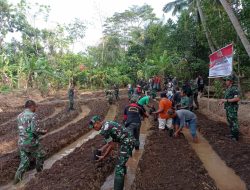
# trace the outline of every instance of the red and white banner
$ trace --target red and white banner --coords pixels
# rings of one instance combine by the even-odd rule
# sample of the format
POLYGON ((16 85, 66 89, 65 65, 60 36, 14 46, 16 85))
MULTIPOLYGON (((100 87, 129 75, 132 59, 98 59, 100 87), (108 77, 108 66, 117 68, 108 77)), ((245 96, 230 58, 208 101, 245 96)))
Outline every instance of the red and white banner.
POLYGON ((213 53, 209 56, 210 60, 209 69, 209 78, 213 78, 220 77, 228 76, 232 74, 233 55, 233 45, 231 44, 213 53))

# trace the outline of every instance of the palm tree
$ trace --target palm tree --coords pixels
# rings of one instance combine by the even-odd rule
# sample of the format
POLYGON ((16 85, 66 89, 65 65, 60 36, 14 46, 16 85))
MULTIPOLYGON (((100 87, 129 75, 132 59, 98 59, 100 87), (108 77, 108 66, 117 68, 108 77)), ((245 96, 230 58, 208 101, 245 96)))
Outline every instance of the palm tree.
POLYGON ((189 11, 192 12, 193 12, 198 9, 198 13, 204 30, 208 43, 209 47, 212 53, 213 52, 215 51, 215 47, 214 46, 209 32, 207 28, 205 18, 202 9, 201 10, 200 0, 175 0, 165 5, 163 9, 164 12, 168 12, 172 10, 172 14, 175 15, 179 12, 180 12, 185 9, 188 8, 189 11))
POLYGON ((231 7, 227 0, 220 0, 221 5, 223 6, 225 10, 235 29, 248 55, 250 58, 250 44, 240 24, 231 7))

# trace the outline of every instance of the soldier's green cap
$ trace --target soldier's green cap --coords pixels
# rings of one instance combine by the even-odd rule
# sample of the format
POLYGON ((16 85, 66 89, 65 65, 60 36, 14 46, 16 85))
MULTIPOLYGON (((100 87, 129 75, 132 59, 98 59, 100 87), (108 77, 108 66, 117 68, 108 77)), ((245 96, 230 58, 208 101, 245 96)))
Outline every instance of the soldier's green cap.
POLYGON ((96 115, 97 116, 93 116, 89 122, 89 128, 93 128, 95 123, 98 121, 102 121, 101 120, 100 116, 96 115))
POLYGON ((224 76, 223 80, 228 81, 226 80, 234 81, 234 76, 230 75, 225 77, 224 76))

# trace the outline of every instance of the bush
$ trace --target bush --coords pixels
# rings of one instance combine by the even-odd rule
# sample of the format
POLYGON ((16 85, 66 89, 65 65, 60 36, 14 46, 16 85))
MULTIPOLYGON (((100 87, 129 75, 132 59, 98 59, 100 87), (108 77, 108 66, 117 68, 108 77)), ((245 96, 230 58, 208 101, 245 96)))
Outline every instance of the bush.
POLYGON ((2 85, 1 87, 0 85, 0 92, 3 93, 7 93, 11 91, 11 88, 10 87, 6 85, 2 85))
POLYGON ((223 90, 223 85, 221 81, 219 80, 215 80, 213 84, 214 90, 215 90, 214 97, 219 99, 222 98, 223 98, 223 93, 224 95, 223 90))

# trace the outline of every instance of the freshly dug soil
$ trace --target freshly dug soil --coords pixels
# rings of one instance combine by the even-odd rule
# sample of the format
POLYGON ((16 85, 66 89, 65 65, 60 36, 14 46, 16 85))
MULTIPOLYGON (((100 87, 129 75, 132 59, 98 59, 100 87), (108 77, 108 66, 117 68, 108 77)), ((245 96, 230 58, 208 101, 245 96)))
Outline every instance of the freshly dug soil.
MULTIPOLYGON (((68 112, 66 111, 68 110, 64 109, 54 116, 55 117, 49 118, 44 121, 39 122, 39 127, 43 129, 47 129, 48 131, 49 132, 54 130, 62 126, 69 121, 77 117, 78 116, 80 111, 81 111, 80 107, 76 107, 78 108, 74 111, 68 112)), ((17 149, 18 136, 18 132, 17 129, 15 131, 11 131, 5 135, 1 136, 0 139, 0 144, 8 144, 8 150, 7 152, 17 149)), ((1 156, 3 155, 5 151, 1 151, 3 150, 1 148, 0 155, 1 156)), ((45 116, 44 115, 40 116, 42 115, 38 116, 41 118, 45 118, 45 116)), ((17 126, 15 127, 16 129, 17 127, 17 126)), ((16 121, 15 124, 16 126, 16 121)))
POLYGON ((124 117, 123 119, 124 111, 125 107, 129 104, 129 99, 124 97, 125 98, 121 98, 117 103, 117 113, 115 119, 115 121, 121 124, 123 123, 124 117))
MULTIPOLYGON (((101 100, 96 100, 94 103, 94 101, 86 103, 88 107, 89 107, 91 111, 90 111, 89 115, 82 119, 77 122, 70 125, 66 128, 62 130, 48 136, 43 139, 41 143, 46 153, 47 157, 51 156, 53 154, 63 148, 77 139, 81 136, 88 132, 89 130, 87 126, 89 121, 92 116, 98 114, 102 116, 104 116, 107 112, 109 107, 106 102, 107 101, 101 100), (98 103, 98 107, 96 106, 98 103)), ((19 156, 17 151, 7 154, 4 155, 0 157, 0 185, 6 184, 7 183, 12 179, 13 179, 15 172, 18 167, 19 163, 19 156)), ((72 120, 74 118, 70 118, 68 121, 72 120)))
POLYGON ((1 112, 0 115, 0 125, 4 123, 18 115, 20 112, 1 112))
POLYGON ((209 142, 212 147, 225 162, 230 167, 244 180, 246 184, 248 189, 250 189, 250 143, 246 143, 241 141, 237 142, 232 141, 229 137, 225 136, 230 134, 230 130, 227 124, 225 123, 212 120, 206 116, 200 113, 197 113, 198 119, 198 123, 200 127, 200 131, 203 135, 209 142))
POLYGON ((99 190, 101 185, 109 174, 113 171, 115 163, 115 159, 111 158, 111 157, 106 159, 105 162, 96 162, 92 160, 92 152, 95 147, 99 147, 104 142, 102 136, 98 136, 90 140, 80 147, 78 148, 72 153, 65 157, 61 160, 56 162, 51 168, 40 173, 26 185, 25 189, 28 190, 40 189, 43 190, 52 189, 56 190, 63 189, 78 189, 99 190))
MULTIPOLYGON (((55 105, 40 105, 37 110, 38 120, 40 120, 44 119, 50 115, 55 111, 55 105)), ((14 120, 2 125, 0 125, 0 136, 2 136, 8 134, 13 133, 17 134, 17 124, 16 120, 14 120)), ((6 115, 7 120, 6 118, 5 122, 11 119, 13 119, 22 111, 18 111, 14 113, 16 114, 14 116, 13 113, 9 114, 8 117, 6 115)))
MULTIPOLYGON (((39 188, 44 189, 82 189, 99 190, 101 186, 104 182, 107 176, 108 176, 114 171, 115 163, 115 158, 111 157, 105 159, 105 161, 98 163, 92 160, 93 156, 93 150, 101 146, 104 142, 102 137, 99 134, 98 136, 90 140, 83 145, 72 153, 62 159, 58 161, 48 170, 43 171, 42 173, 37 175, 37 177, 29 182, 26 187, 27 190, 39 188)), ((122 98, 121 100, 117 102, 117 107, 116 121, 122 122, 123 118, 123 113, 124 107, 128 101, 126 98, 122 98)))
POLYGON ((169 137, 166 131, 158 131, 158 127, 156 121, 155 123, 151 117, 151 122, 153 126, 151 129, 151 133, 146 140, 145 149, 141 159, 140 159, 137 170, 136 177, 131 189, 136 190, 194 190, 194 189, 201 190, 217 190, 213 180, 209 176, 207 172, 199 159, 184 137, 174 138, 169 137))

